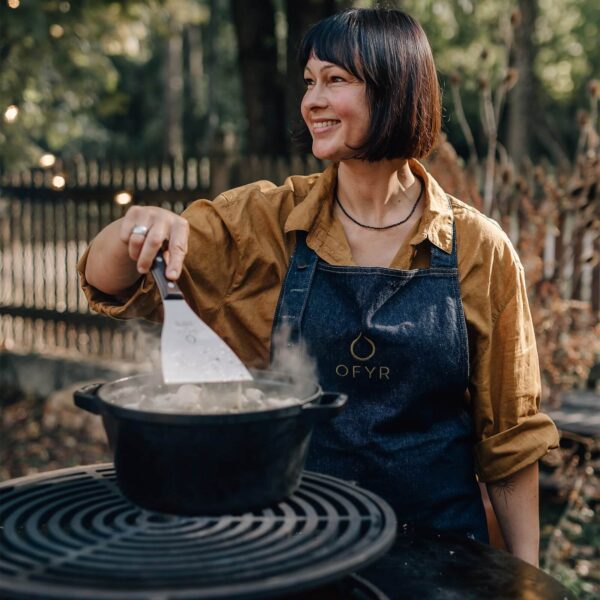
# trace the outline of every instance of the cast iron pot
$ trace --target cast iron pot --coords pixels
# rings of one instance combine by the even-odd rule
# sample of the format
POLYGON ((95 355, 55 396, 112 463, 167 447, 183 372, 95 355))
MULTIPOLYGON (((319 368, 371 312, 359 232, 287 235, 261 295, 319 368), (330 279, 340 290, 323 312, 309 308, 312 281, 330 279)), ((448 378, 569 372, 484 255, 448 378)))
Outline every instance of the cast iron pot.
MULTIPOLYGON (((347 399, 346 395, 323 392, 317 382, 302 381, 303 392, 298 405, 278 409, 232 414, 169 414, 124 408, 111 401, 111 397, 127 388, 134 388, 139 393, 159 393, 172 392, 180 386, 165 386, 159 376, 142 375, 126 378, 109 383, 89 385, 74 393, 75 405, 92 413, 101 415, 114 458, 118 485, 125 496, 141 507, 161 512, 186 515, 239 513, 265 507, 292 494, 298 487, 314 423, 331 418, 342 410, 347 399)), ((297 394, 297 379, 294 384, 284 375, 267 371, 256 371, 251 386, 281 397, 297 394)))

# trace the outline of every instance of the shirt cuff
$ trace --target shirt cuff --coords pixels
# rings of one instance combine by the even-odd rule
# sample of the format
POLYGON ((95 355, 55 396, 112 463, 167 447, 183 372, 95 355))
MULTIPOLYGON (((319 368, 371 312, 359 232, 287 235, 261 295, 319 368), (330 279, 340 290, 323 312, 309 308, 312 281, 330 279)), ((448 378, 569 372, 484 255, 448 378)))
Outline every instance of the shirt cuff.
POLYGON ((475 447, 475 462, 477 474, 481 482, 491 482, 504 479, 539 460, 550 450, 558 447, 560 441, 558 431, 554 423, 548 415, 540 412, 528 417, 517 425, 479 442, 475 447))
POLYGON ((85 277, 85 269, 90 247, 88 247, 78 262, 77 268, 81 287, 88 301, 90 308, 94 311, 111 317, 124 319, 133 318, 144 318, 155 321, 161 321, 162 317, 160 296, 152 276, 148 273, 142 277, 119 297, 106 294, 89 284, 85 277))

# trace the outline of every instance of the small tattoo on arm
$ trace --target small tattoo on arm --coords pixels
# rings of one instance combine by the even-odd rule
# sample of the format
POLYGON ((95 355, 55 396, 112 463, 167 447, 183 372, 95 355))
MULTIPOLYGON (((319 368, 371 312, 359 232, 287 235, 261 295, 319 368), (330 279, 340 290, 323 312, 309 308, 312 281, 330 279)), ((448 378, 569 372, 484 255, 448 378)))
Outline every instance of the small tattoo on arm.
POLYGON ((493 483, 493 490, 496 496, 504 498, 505 503, 508 503, 508 497, 513 493, 515 488, 515 484, 513 479, 509 477, 509 478, 504 479, 493 483))

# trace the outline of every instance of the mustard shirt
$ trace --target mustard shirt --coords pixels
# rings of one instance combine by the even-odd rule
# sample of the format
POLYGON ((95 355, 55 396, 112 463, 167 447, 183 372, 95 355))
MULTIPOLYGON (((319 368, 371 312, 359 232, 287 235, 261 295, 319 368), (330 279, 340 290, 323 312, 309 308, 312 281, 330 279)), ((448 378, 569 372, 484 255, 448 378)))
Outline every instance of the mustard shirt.
MULTIPOLYGON (((477 441, 474 448, 476 469, 481 482, 500 480, 529 465, 558 445, 558 431, 549 417, 539 411, 541 385, 535 338, 528 302, 523 267, 510 242, 498 224, 465 203, 451 197, 452 211, 446 194, 418 161, 410 160, 411 171, 425 182, 424 213, 405 245, 400 249, 389 267, 403 270, 426 268, 429 263, 429 243, 451 253, 453 219, 456 223, 459 278, 469 341, 470 382, 464 398, 473 415, 477 441)), ((320 174, 289 177, 280 187, 264 180, 224 192, 213 201, 199 200, 191 204, 182 214, 191 224, 188 251, 179 284, 191 307, 227 342, 247 365, 262 368, 268 366, 271 330, 279 294, 295 244, 295 231, 307 230, 307 245, 330 265, 355 266, 341 223, 333 216, 333 197, 338 165, 332 165, 320 174)), ((142 277, 126 297, 116 298, 102 293, 88 284, 84 275, 88 249, 78 264, 83 289, 93 310, 118 318, 142 317, 161 321, 163 308, 151 275, 142 277)))

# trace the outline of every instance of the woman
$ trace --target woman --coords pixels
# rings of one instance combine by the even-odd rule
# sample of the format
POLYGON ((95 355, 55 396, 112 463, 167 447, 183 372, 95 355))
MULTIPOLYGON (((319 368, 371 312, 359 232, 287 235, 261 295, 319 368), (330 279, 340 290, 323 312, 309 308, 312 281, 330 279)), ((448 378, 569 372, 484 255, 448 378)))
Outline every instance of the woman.
POLYGON ((418 161, 430 152, 440 129, 440 98, 434 63, 425 33, 413 19, 398 10, 348 10, 316 24, 306 35, 298 53, 307 88, 300 108, 315 157, 333 162, 322 174, 288 178, 281 187, 262 181, 220 194, 214 202, 196 201, 180 217, 157 207, 134 207, 98 235, 79 264, 84 288, 94 309, 116 317, 160 318, 161 302, 148 271, 158 248, 167 240, 169 253, 168 277, 177 280, 193 308, 252 366, 268 366, 270 334, 286 322, 294 339, 303 338, 317 361, 320 381, 324 388, 347 392, 351 399, 342 416, 314 432, 307 468, 355 481, 388 499, 401 521, 454 531, 485 541, 487 530, 476 474, 486 483, 508 547, 517 557, 538 564, 537 460, 559 442, 554 424, 538 411, 540 386, 537 356, 521 264, 503 231, 492 221, 444 192, 418 161))

